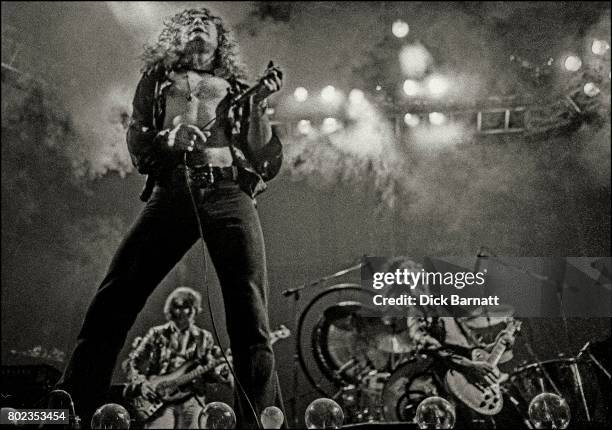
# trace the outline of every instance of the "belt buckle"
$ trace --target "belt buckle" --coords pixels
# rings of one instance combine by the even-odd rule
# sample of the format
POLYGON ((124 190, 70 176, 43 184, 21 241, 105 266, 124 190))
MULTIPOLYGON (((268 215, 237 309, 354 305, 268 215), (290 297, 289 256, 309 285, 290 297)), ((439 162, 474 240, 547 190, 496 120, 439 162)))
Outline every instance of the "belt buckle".
POLYGON ((212 187, 215 182, 215 177, 213 167, 210 163, 206 165, 197 165, 190 169, 190 178, 197 186, 201 188, 205 188, 212 187))

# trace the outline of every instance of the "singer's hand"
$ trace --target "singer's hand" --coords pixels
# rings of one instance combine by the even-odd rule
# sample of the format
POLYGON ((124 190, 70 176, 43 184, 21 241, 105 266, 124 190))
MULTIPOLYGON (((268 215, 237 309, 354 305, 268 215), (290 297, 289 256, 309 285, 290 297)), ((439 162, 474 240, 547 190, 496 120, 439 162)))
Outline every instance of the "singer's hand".
POLYGON ((278 92, 282 88, 283 80, 283 74, 281 70, 275 67, 271 61, 267 69, 264 74, 264 77, 261 81, 262 84, 258 90, 253 97, 253 103, 258 104, 260 103, 273 93, 278 92))
POLYGON ((202 131, 196 126, 188 124, 178 123, 168 134, 167 143, 168 147, 175 151, 184 152, 191 152, 196 148, 203 148, 207 140, 211 133, 210 131, 202 131))

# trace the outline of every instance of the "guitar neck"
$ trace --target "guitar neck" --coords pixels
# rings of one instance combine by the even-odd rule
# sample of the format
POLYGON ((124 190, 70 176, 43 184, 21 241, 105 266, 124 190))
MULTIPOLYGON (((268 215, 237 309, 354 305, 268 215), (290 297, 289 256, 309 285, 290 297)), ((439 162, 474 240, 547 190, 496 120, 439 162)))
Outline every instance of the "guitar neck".
MULTIPOLYGON (((502 341, 502 338, 500 337, 493 348, 491 352, 487 361, 493 366, 497 366, 497 365, 503 354, 507 348, 506 343, 502 341)), ((516 333, 517 327, 513 326, 509 331, 508 329, 508 334, 513 337, 516 333)))
POLYGON ((204 366, 199 366, 195 369, 188 373, 179 377, 175 381, 175 385, 180 386, 200 376, 214 368, 218 363, 211 362, 204 366))
POLYGON ((506 347, 504 343, 499 340, 496 344, 491 352, 491 353, 488 360, 487 360, 491 365, 496 366, 501 358, 506 349, 506 347))

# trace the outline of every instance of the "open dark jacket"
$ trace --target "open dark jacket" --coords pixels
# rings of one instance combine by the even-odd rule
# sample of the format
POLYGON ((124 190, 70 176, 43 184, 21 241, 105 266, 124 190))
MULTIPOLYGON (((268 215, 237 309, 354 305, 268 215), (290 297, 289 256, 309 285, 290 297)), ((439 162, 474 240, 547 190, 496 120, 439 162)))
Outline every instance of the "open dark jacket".
MULTIPOLYGON (((133 112, 127 135, 127 143, 132 161, 139 173, 148 175, 146 184, 140 197, 142 201, 147 201, 155 184, 172 174, 182 162, 182 155, 170 151, 163 141, 164 137, 157 135, 162 131, 165 117, 165 107, 166 91, 172 82, 168 76, 170 72, 161 66, 143 74, 137 87, 133 102, 133 112)), ((229 139, 234 165, 238 167, 238 181, 243 191, 253 198, 267 188, 265 182, 275 177, 280 169, 282 162, 282 145, 274 130, 270 141, 255 153, 251 152, 247 142, 250 108, 248 99, 239 106, 235 107, 224 125, 225 132, 229 139)), ((235 79, 229 78, 230 88, 226 101, 247 90, 247 85, 235 79)))

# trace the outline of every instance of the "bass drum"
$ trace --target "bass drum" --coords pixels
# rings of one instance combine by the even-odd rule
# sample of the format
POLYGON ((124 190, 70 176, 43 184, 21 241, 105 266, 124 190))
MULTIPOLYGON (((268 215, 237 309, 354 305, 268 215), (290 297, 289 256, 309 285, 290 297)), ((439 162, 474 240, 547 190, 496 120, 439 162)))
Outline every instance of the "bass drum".
POLYGON ((440 384, 433 370, 433 360, 422 356, 418 356, 401 365, 391 374, 384 387, 382 395, 383 409, 383 415, 386 421, 414 422, 416 410, 421 401, 430 396, 438 396, 442 392, 440 384))
POLYGON ((544 392, 548 392, 560 395, 567 401, 570 408, 571 418, 570 425, 593 423, 595 419, 595 407, 601 394, 598 388, 596 370, 591 362, 587 360, 574 358, 559 358, 530 364, 520 367, 511 374, 508 390, 520 401, 519 409, 522 409, 522 414, 526 417, 530 401, 536 396, 544 392))

